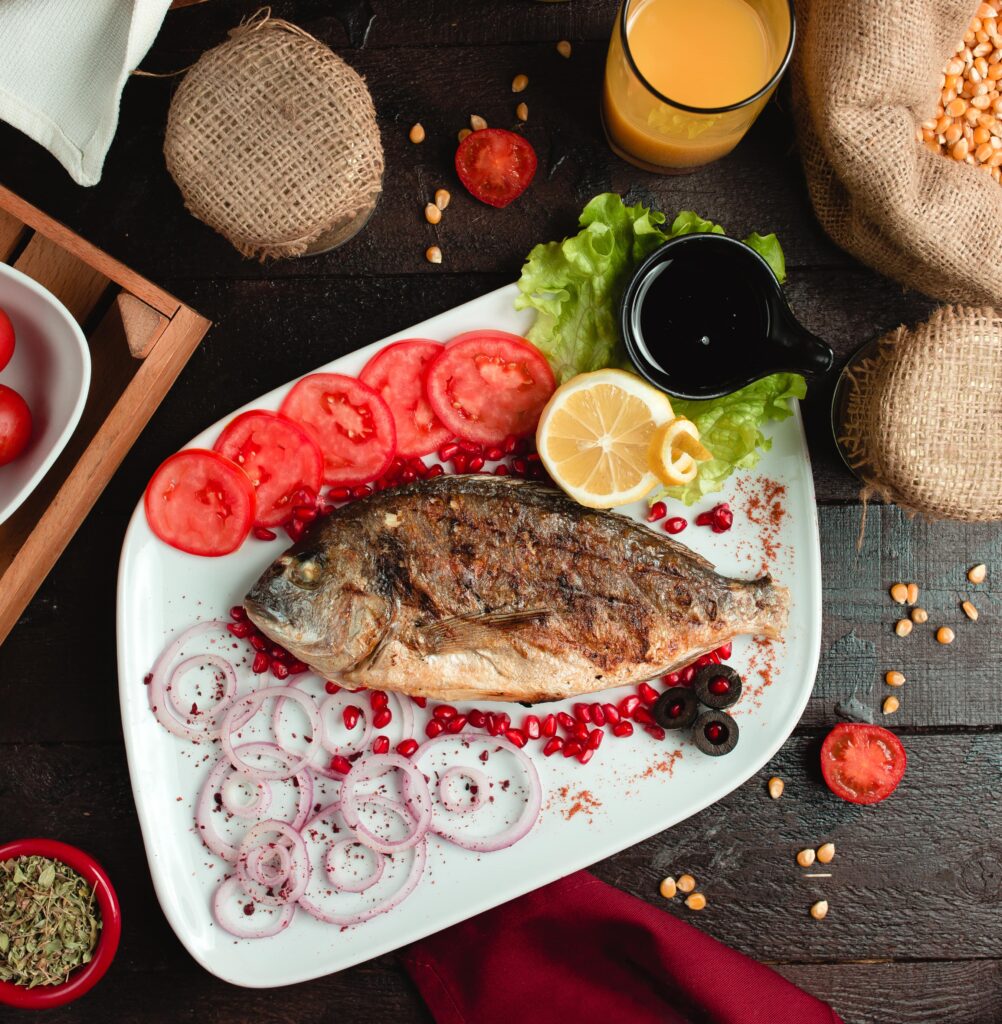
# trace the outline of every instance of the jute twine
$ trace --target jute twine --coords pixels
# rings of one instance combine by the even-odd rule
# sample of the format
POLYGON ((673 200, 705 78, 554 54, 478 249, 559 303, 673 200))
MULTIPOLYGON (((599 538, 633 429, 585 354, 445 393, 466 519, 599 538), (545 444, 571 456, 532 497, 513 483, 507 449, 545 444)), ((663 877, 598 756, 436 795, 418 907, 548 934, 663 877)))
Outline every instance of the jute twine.
POLYGON ((983 172, 930 151, 914 138, 916 125, 934 114, 943 67, 962 37, 977 6, 976 0, 796 0, 798 39, 793 70, 794 115, 811 200, 820 223, 835 242, 869 266, 927 294, 948 302, 1002 305, 1002 187, 983 172))
POLYGON ((865 482, 864 499, 874 495, 932 519, 983 521, 1002 519, 1002 317, 992 308, 957 307, 940 307, 928 321, 913 329, 901 327, 880 338, 871 356, 858 360, 848 369, 845 411, 839 441, 847 460, 865 482))
POLYGON ((244 255, 265 259, 295 256, 328 248, 351 236, 368 218, 380 194, 384 160, 373 102, 363 79, 329 48, 292 23, 272 18, 266 8, 232 31, 229 40, 205 53, 187 73, 171 100, 164 146, 167 165, 190 212, 226 237, 244 255))

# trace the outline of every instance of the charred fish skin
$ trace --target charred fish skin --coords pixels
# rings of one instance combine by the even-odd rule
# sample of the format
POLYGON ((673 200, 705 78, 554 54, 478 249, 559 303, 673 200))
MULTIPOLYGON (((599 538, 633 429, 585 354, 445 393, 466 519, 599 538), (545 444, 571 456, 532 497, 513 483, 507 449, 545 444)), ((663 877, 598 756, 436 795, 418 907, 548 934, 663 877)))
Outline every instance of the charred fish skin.
POLYGON ((768 578, 742 582, 719 575, 708 562, 683 545, 617 513, 585 509, 560 492, 536 483, 476 475, 444 476, 373 494, 333 513, 264 572, 245 600, 249 616, 266 634, 323 675, 357 685, 449 700, 474 698, 533 702, 574 696, 642 680, 675 669, 744 632, 778 638, 785 627, 790 595, 768 578))

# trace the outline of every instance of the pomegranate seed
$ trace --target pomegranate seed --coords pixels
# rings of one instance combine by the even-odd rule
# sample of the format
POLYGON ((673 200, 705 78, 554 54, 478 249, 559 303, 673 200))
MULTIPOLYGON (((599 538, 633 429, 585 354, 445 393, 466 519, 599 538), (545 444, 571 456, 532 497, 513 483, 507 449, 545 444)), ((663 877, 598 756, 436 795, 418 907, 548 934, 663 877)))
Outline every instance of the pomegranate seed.
POLYGON ((613 725, 618 724, 621 720, 621 715, 619 710, 613 703, 606 703, 602 705, 605 718, 608 723, 613 725))
POLYGON ((361 499, 370 496, 373 492, 372 487, 367 485, 359 485, 351 489, 351 494, 353 499, 361 499))
POLYGON ((451 734, 458 734, 467 724, 468 720, 466 715, 459 714, 446 722, 446 730, 451 734))
POLYGON ((266 651, 268 646, 266 639, 262 636, 258 634, 253 634, 248 638, 253 648, 257 651, 266 651))
POLYGON ((570 715, 562 711, 557 713, 557 720, 560 726, 568 731, 572 731, 575 725, 575 720, 570 715))
POLYGON ((729 691, 730 685, 728 679, 721 677, 716 677, 710 681, 708 688, 711 693, 717 695, 724 695, 729 691))
POLYGON ((525 476, 528 469, 528 464, 525 458, 520 457, 512 458, 511 465, 511 470, 514 475, 521 476, 525 476))
POLYGON ((351 730, 355 728, 359 720, 361 713, 361 709, 356 706, 350 705, 344 708, 342 712, 342 718, 346 729, 351 730))
POLYGON ((583 748, 579 742, 571 740, 565 744, 562 751, 565 758, 570 758, 579 755, 583 748))
POLYGON ((519 455, 526 455, 529 451, 530 447, 528 439, 524 437, 518 437, 515 443, 514 454, 519 455))
POLYGON ((589 705, 582 703, 575 703, 572 708, 575 717, 579 722, 586 723, 591 723, 591 709, 589 705))
POLYGON ((632 735, 634 730, 632 724, 627 721, 621 721, 614 726, 613 731, 614 735, 618 737, 627 737, 632 735))
POLYGON ((375 710, 387 707, 389 700, 388 695, 382 691, 373 691, 370 695, 370 706, 375 710))
POLYGON ((438 451, 438 457, 443 462, 449 462, 460 449, 458 443, 454 441, 442 445, 438 451))
MULTIPOLYGON (((531 452, 527 454, 527 461, 531 464, 537 464, 541 462, 541 457, 538 452, 531 452)), ((528 442, 525 442, 527 448, 528 446, 528 442)))
POLYGON ((468 471, 471 473, 476 473, 481 471, 485 465, 485 460, 481 455, 476 455, 469 460, 468 467, 468 471))
POLYGON ((396 750, 401 756, 410 757, 415 753, 419 745, 412 737, 404 740, 396 746, 396 750))
POLYGON ((372 751, 376 754, 386 754, 389 750, 389 739, 385 736, 377 736, 372 743, 372 751))
POLYGON ((550 738, 543 749, 543 755, 549 757, 563 748, 563 741, 560 737, 555 737, 550 738))
POLYGON ((675 701, 667 707, 667 714, 674 719, 679 717, 685 709, 685 704, 681 701, 675 701))
POLYGON ((270 664, 270 660, 267 654, 260 650, 255 656, 252 665, 252 671, 256 674, 264 673, 268 668, 270 664))
POLYGON ((459 440, 459 448, 464 452, 471 455, 480 455, 482 452, 482 446, 477 442, 470 440, 459 440))
POLYGON ((501 447, 495 446, 487 448, 484 452, 484 456, 487 461, 500 461, 503 457, 504 453, 501 447))
POLYGON ((601 727, 605 725, 606 719, 604 711, 601 704, 596 703, 591 706, 591 712, 592 722, 597 726, 601 727))
POLYGON ((511 454, 514 452, 517 445, 517 439, 515 435, 508 435, 502 443, 502 448, 505 454, 511 454))
POLYGON ((658 694, 648 683, 645 682, 638 685, 638 692, 641 699, 646 705, 650 706, 657 700, 658 694))
POLYGON ((425 479, 435 478, 444 474, 444 468, 440 465, 436 464, 428 468, 425 479))
POLYGON ((489 751, 483 750, 478 756, 481 762, 486 763, 489 759, 489 751))
POLYGON ((459 451, 451 460, 456 474, 464 474, 467 470, 468 457, 459 451))
POLYGON ((336 487, 329 490, 327 495, 330 500, 334 502, 340 502, 347 501, 351 495, 350 489, 345 487, 336 487))
POLYGON ((287 535, 292 541, 297 542, 301 539, 305 531, 305 526, 294 519, 284 525, 283 528, 287 535))
POLYGON ((493 736, 499 735, 500 731, 496 715, 489 711, 486 716, 486 730, 493 736))
POLYGON ((662 677, 662 681, 668 686, 674 686, 678 684, 679 680, 679 675, 677 672, 673 672, 662 677))
POLYGON ((435 718, 444 720, 455 717, 458 713, 456 708, 450 705, 444 704, 440 704, 434 708, 433 715, 435 718))
POLYGON ((510 728, 504 734, 506 739, 518 748, 524 747, 527 742, 527 738, 525 734, 522 730, 515 728, 510 728))
POLYGON ((500 464, 495 468, 494 473, 495 476, 502 477, 509 475, 509 469, 505 464, 500 464))
POLYGON ((444 730, 444 725, 440 720, 432 718, 426 725, 425 730, 426 735, 430 738, 434 738, 441 734, 444 730))
POLYGON ((618 708, 622 717, 627 718, 631 717, 640 706, 641 702, 638 696, 632 695, 625 698, 619 703, 618 708))
POLYGON ((497 717, 498 724, 502 732, 508 730, 511 726, 510 716, 506 713, 502 711, 497 717))
POLYGON ((269 653, 272 658, 283 662, 291 657, 285 649, 276 645, 272 645, 269 650, 269 653))
POLYGON ((646 519, 650 523, 663 519, 667 514, 667 507, 665 503, 660 500, 651 505, 646 519))
POLYGON ((375 729, 382 729, 388 726, 392 720, 392 714, 388 708, 381 708, 373 715, 373 725, 375 729))
POLYGON ((658 740, 664 740, 666 736, 666 731, 661 727, 655 724, 645 726, 645 731, 655 739, 658 740))
POLYGON ((294 519, 300 523, 307 524, 315 520, 318 514, 316 508, 295 508, 293 514, 294 519))
POLYGON ((634 713, 633 717, 636 722, 646 725, 654 724, 654 719, 648 710, 643 707, 638 707, 634 713))
POLYGON ((727 642, 727 643, 717 648, 715 652, 722 661, 725 661, 731 657, 732 653, 732 642, 727 642))
POLYGON ((239 638, 244 639, 250 635, 254 628, 252 624, 248 622, 232 622, 227 625, 228 631, 233 635, 239 638))
POLYGON ((697 526, 702 527, 711 526, 713 522, 713 516, 711 511, 706 511, 697 515, 695 522, 697 526))
POLYGON ((230 618, 236 621, 243 621, 247 618, 246 610, 241 606, 233 606, 229 612, 230 618))
POLYGON ((417 475, 413 470, 407 469, 400 474, 400 482, 403 484, 407 484, 415 481, 417 475))
POLYGON ((722 533, 727 531, 733 526, 733 514, 729 508, 725 505, 721 505, 714 509, 713 514, 712 528, 715 533, 722 533))
POLYGON ((330 762, 330 769, 341 774, 348 774, 351 769, 351 765, 346 757, 339 755, 335 755, 330 762))
POLYGON ((587 764, 591 760, 594 755, 595 751, 593 748, 587 748, 582 751, 578 757, 578 761, 583 765, 587 764))
POLYGON ((303 662, 294 659, 287 664, 290 675, 294 675, 301 674, 309 670, 309 666, 303 662))
POLYGON ((587 745, 588 749, 597 750, 600 746, 604 737, 604 733, 602 729, 595 729, 589 734, 587 745))
POLYGON ((427 698, 422 696, 411 696, 411 700, 419 707, 424 708, 427 706, 427 698))
POLYGON ((707 739, 714 743, 718 743, 724 735, 724 730, 720 723, 713 722, 706 726, 704 731, 707 739))
POLYGON ((695 663, 696 667, 699 668, 712 664, 719 664, 719 658, 715 652, 710 652, 699 657, 695 663))
POLYGON ((679 533, 685 530, 688 524, 687 520, 682 517, 673 517, 665 521, 664 528, 667 533, 674 535, 679 533))
POLYGON ((340 689, 339 685, 331 681, 325 681, 325 690, 327 693, 332 695, 337 693, 340 689))
POLYGON ((256 539, 263 541, 271 541, 276 539, 277 535, 274 531, 263 527, 253 527, 253 534, 256 539))
POLYGON ((476 728, 483 728, 485 725, 487 720, 487 716, 482 710, 474 709, 469 712, 468 716, 469 724, 476 728))
POLYGON ((527 715, 524 719, 522 727, 527 738, 533 740, 540 739, 541 731, 540 721, 538 717, 534 715, 527 715))
POLYGON ((696 667, 693 665, 689 665, 682 669, 679 674, 679 681, 681 685, 690 685, 696 672, 696 667))
POLYGON ((541 733, 543 737, 552 737, 556 735, 557 721, 555 714, 548 714, 541 724, 541 733))
POLYGON ((282 680, 286 679, 290 673, 288 666, 281 662, 273 659, 270 668, 271 672, 275 678, 282 680))
POLYGON ((589 735, 589 731, 588 726, 584 723, 580 722, 575 724, 572 734, 574 738, 583 742, 587 740, 589 735))

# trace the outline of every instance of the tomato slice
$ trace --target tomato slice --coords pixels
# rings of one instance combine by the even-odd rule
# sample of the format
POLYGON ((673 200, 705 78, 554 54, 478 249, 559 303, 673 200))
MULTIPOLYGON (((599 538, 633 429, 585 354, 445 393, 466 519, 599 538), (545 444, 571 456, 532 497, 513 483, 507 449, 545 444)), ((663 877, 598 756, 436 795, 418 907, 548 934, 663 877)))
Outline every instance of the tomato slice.
POLYGON ((0 309, 0 372, 4 369, 9 362, 13 354, 15 345, 15 336, 13 326, 7 313, 2 309, 0 309))
POLYGON ((251 480, 256 492, 256 516, 254 525, 264 527, 280 526, 291 518, 293 511, 292 499, 297 491, 305 489, 317 494, 323 481, 324 460, 318 445, 304 429, 283 415, 263 410, 252 410, 238 416, 228 424, 214 445, 215 450, 241 467, 251 480))
POLYGON ((442 422, 457 436, 481 443, 498 443, 510 435, 526 435, 534 432, 541 412, 556 386, 554 376, 546 359, 533 345, 515 335, 493 329, 465 333, 454 338, 427 370, 425 385, 430 405, 442 422))
POLYGON ((880 726, 855 723, 837 725, 825 738, 821 753, 821 766, 826 783, 831 791, 844 800, 859 804, 872 804, 882 801, 893 792, 903 777, 907 761, 905 750, 897 736, 880 726))
POLYGON ((500 208, 509 204, 524 192, 534 177, 537 166, 537 156, 532 146, 521 136, 503 129, 484 129, 470 133, 460 144, 455 155, 455 166, 461 182, 475 198, 489 205, 500 208))
POLYGON ((20 456, 28 444, 32 431, 32 419, 29 407, 19 393, 13 389, 4 385, 0 385, 0 466, 5 465, 20 456))
POLYGON ((368 483, 383 475, 393 460, 396 450, 396 435, 392 413, 386 403, 374 389, 354 378, 332 373, 318 373, 302 378, 291 390, 282 404, 280 411, 310 431, 319 444, 324 458, 324 478, 327 483, 348 486, 368 483))
POLYGON ((239 547, 250 531, 255 512, 255 489, 246 473, 233 462, 214 451, 199 449, 187 449, 170 456, 155 472, 146 490, 144 502, 148 523, 155 534, 167 544, 191 554, 214 557, 228 554, 239 547))
POLYGON ((429 454, 453 437, 452 432, 435 414, 426 397, 423 380, 426 367, 445 349, 442 343, 426 339, 407 339, 392 344, 381 350, 365 365, 359 378, 379 393, 391 410, 396 430, 397 455, 404 458, 418 457, 429 454))

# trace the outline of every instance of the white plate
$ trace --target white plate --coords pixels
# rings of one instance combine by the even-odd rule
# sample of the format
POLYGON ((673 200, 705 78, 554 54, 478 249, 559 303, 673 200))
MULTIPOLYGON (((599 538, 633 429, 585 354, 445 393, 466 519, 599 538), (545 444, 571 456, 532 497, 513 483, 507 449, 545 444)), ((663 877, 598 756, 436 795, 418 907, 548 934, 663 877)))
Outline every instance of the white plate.
MULTIPOLYGON (((176 933, 198 962, 225 981, 251 987, 278 987, 335 972, 416 940, 611 855, 701 810, 743 783, 771 758, 798 722, 813 686, 820 646, 821 585, 818 531, 812 477, 799 410, 772 428, 773 446, 753 473, 734 480, 725 495, 735 510, 735 527, 725 535, 691 525, 681 539, 714 561, 723 573, 756 576, 767 556, 760 528, 747 521, 748 490, 759 491, 767 478, 785 486, 785 516, 768 538, 775 546, 768 559, 773 575, 793 591, 791 619, 785 642, 767 649, 745 638, 735 642, 732 663, 745 673, 750 690, 736 708, 742 736, 734 753, 711 759, 684 742, 680 758, 668 756, 680 745, 670 739, 659 743, 640 730, 628 739, 609 735, 589 765, 541 755, 541 744, 530 744, 544 784, 544 808, 539 825, 527 838, 506 851, 478 856, 431 838, 428 867, 415 892, 394 911, 343 932, 300 913, 286 932, 260 941, 236 941, 213 923, 209 898, 225 867, 202 846, 192 829, 192 801, 207 771, 199 751, 170 736, 149 711, 143 679, 169 637, 198 618, 224 617, 284 545, 252 541, 225 559, 200 559, 171 549, 151 535, 140 502, 128 529, 121 559, 118 596, 118 633, 121 711, 134 793, 158 900, 176 933), (771 683, 764 686, 750 659, 774 658, 771 683)), ((489 327, 524 333, 532 315, 512 309, 516 288, 510 285, 333 362, 322 369, 355 375, 378 348, 408 335, 446 339, 469 329, 489 327)), ((264 396, 251 407, 277 408, 288 385, 264 396)), ((196 436, 192 445, 211 446, 226 420, 196 436)), ((608 691, 602 700, 615 700, 630 691, 608 691)), ((503 705, 518 722, 524 709, 503 705)), ((641 517, 641 503, 627 510, 641 517)))
POLYGON ((30 407, 33 424, 32 436, 24 453, 15 460, 0 468, 0 523, 4 522, 28 497, 58 457, 78 424, 88 394, 91 370, 90 355, 86 340, 77 322, 57 298, 31 278, 0 262, 0 305, 9 315, 15 331, 15 351, 10 363, 0 374, 0 383, 15 389, 30 407))

